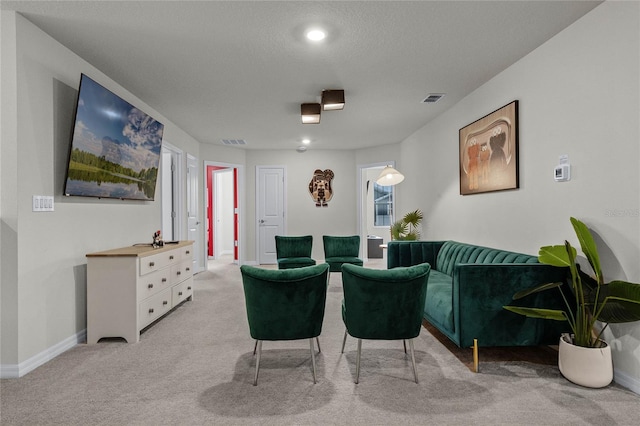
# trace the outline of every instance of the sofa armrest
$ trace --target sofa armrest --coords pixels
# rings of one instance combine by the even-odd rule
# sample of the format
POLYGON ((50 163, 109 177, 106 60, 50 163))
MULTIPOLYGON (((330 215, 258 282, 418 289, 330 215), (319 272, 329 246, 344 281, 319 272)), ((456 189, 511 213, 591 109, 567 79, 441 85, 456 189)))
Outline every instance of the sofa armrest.
POLYGON ((387 269, 391 269, 397 267, 404 267, 417 265, 423 263, 429 263, 434 269, 436 262, 437 254, 445 241, 390 241, 387 246, 387 269))
MULTIPOLYGON (((558 324, 551 326, 547 321, 523 317, 506 310, 502 307, 513 303, 513 295, 520 290, 527 289, 543 283, 564 281, 567 276, 567 269, 540 264, 459 264, 454 267, 453 286, 454 324, 458 332, 461 348, 473 345, 473 339, 478 339, 479 346, 515 346, 549 344, 548 340, 558 340, 554 333, 558 328, 558 324)), ((534 294, 518 301, 518 305, 557 308, 565 308, 561 295, 557 289, 534 294)))

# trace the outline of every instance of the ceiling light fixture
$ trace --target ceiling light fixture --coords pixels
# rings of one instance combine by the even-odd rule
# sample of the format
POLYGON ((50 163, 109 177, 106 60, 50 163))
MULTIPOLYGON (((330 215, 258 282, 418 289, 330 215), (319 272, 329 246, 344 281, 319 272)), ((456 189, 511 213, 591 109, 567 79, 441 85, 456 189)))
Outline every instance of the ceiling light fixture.
POLYGON ((322 93, 321 99, 323 110, 340 110, 344 109, 345 103, 344 90, 323 90, 322 93))
POLYGON ((326 33, 323 31, 319 29, 310 29, 306 34, 306 36, 308 40, 316 42, 321 41, 326 37, 326 33))
POLYGON ((301 115, 303 124, 317 124, 320 122, 321 112, 321 105, 318 103, 302 103, 301 106, 301 115))
POLYGON ((310 144, 311 141, 309 141, 311 140, 306 138, 302 140, 302 143, 306 145, 310 144))
POLYGON ((376 180, 376 184, 383 186, 392 186, 398 184, 404 180, 405 176, 394 168, 388 165, 382 171, 376 180))

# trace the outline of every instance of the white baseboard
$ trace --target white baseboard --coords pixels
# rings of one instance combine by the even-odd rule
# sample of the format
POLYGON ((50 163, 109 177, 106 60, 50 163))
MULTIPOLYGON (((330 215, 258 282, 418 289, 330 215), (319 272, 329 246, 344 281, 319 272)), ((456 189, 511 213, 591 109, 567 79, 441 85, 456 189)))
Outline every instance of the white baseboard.
POLYGON ((614 382, 619 385, 624 387, 635 393, 640 395, 640 381, 636 378, 630 376, 625 373, 618 371, 614 370, 614 382))
POLYGON ((18 378, 23 376, 38 367, 53 359, 62 353, 72 348, 80 343, 86 342, 86 328, 75 334, 34 356, 19 364, 0 365, 0 379, 18 378))

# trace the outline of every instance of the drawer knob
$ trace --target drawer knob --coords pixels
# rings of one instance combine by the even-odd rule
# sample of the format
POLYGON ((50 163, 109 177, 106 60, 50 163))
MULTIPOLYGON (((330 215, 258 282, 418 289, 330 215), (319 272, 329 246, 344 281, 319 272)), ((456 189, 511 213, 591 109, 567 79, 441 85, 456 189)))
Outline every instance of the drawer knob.
POLYGON ((181 275, 181 271, 177 271, 177 275, 181 275))
POLYGON ((183 294, 181 290, 178 294, 178 296, 183 296, 181 295, 183 294))
POLYGON ((186 271, 190 271, 190 268, 188 267, 186 267, 186 271))
POLYGON ((150 262, 149 265, 151 267, 155 266, 155 262, 150 262))
POLYGON ((172 254, 169 259, 172 260, 174 259, 174 257, 172 254))
POLYGON ((187 290, 191 290, 191 286, 188 286, 187 290))
POLYGON ((148 288, 151 289, 154 287, 152 283, 150 283, 149 285, 148 283, 148 288))
POLYGON ((163 301, 163 306, 168 304, 168 301, 163 301))
POLYGON ((190 251, 188 250, 187 249, 186 254, 190 254, 190 251))
POLYGON ((154 309, 152 308, 150 308, 149 311, 149 313, 154 313, 154 309))

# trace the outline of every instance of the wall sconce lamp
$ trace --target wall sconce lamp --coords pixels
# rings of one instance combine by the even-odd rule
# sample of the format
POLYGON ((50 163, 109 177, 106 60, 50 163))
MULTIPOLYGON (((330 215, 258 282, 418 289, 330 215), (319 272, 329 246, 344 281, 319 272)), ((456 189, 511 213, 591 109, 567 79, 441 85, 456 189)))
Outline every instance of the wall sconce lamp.
POLYGON ((303 124, 317 124, 320 122, 321 112, 321 105, 317 103, 302 103, 301 106, 301 115, 303 124))
POLYGON ((321 97, 322 107, 323 111, 334 110, 340 110, 344 109, 345 103, 344 90, 324 90, 321 97))
POLYGON ((388 165, 382 171, 376 180, 376 184, 383 186, 392 186, 398 184, 404 180, 405 176, 394 168, 388 165))

